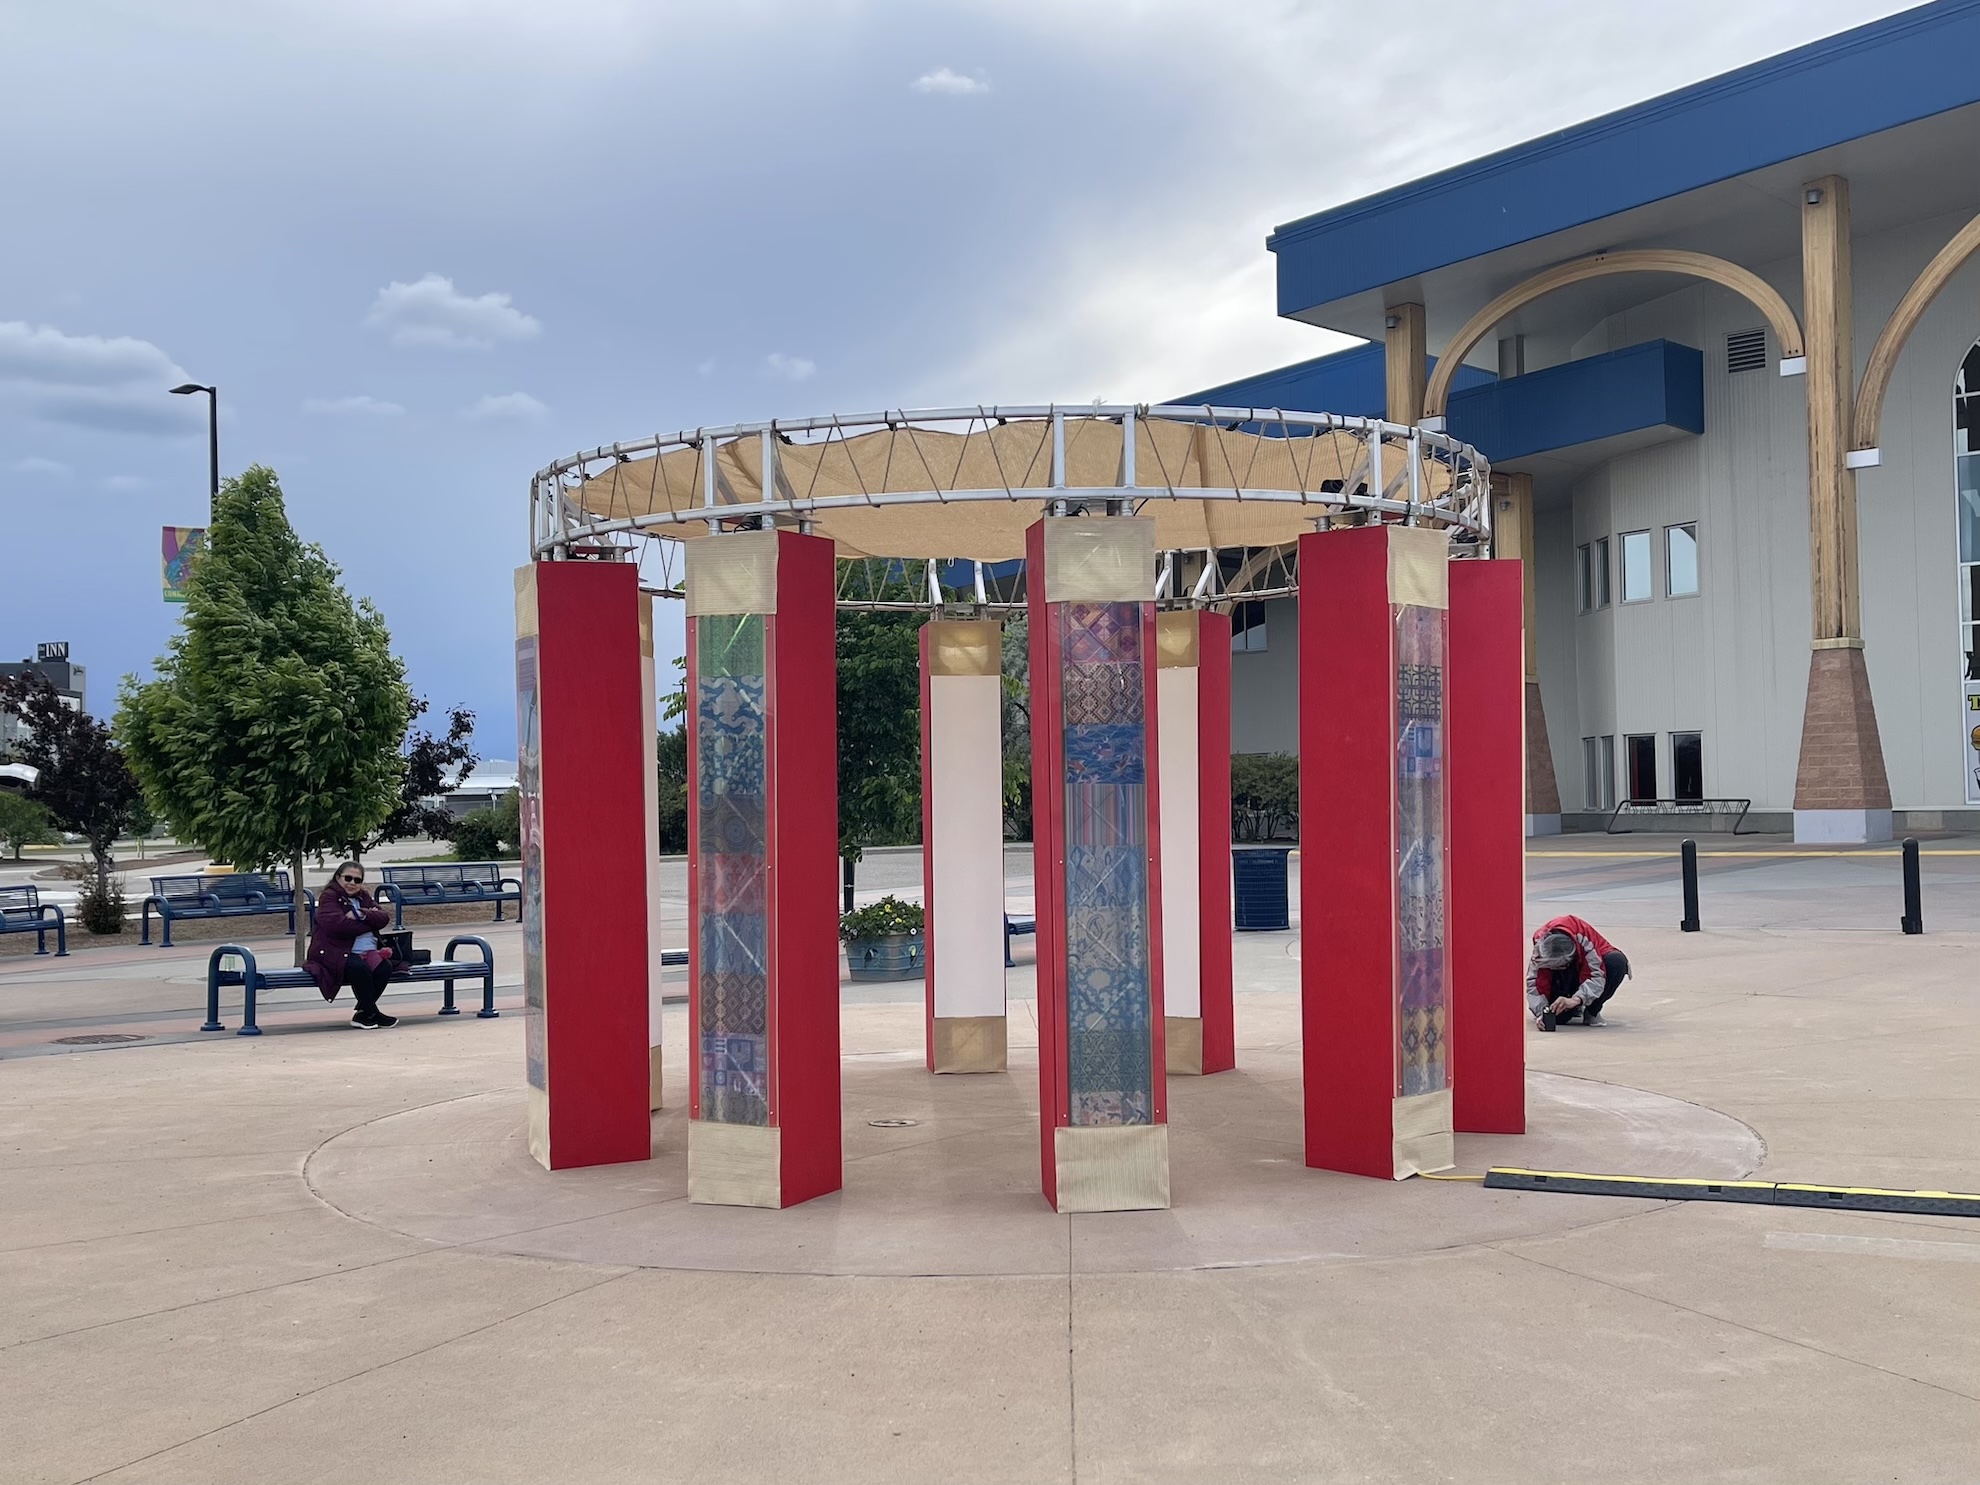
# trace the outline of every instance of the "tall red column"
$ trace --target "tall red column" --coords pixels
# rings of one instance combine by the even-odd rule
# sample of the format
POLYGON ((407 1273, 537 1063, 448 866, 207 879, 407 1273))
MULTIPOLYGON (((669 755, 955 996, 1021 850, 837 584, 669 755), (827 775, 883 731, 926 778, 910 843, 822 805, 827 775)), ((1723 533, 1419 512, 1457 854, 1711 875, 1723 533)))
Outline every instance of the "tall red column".
POLYGON ((1037 905, 1042 1189, 1059 1212, 1161 1208, 1169 1205, 1161 924, 1159 764, 1154 707, 1157 650, 1152 521, 1128 517, 1043 519, 1027 532, 1034 838, 1037 905))
POLYGON ((694 713, 689 734, 690 1024, 696 1062, 689 1131, 689 1199, 696 1203, 784 1207, 839 1189, 842 1183, 839 1020, 834 546, 829 539, 766 529, 686 543, 689 690, 694 713))
POLYGON ((1446 934, 1444 751, 1448 540, 1440 529, 1372 526, 1307 534, 1300 539, 1299 727, 1301 800, 1301 961, 1306 1165, 1396 1180, 1453 1165, 1446 934))
POLYGON ((529 1135, 532 1156, 551 1169, 648 1159, 650 1152, 648 1022, 648 872, 650 860, 642 810, 600 807, 600 800, 643 801, 653 720, 645 705, 650 658, 642 646, 642 604, 635 565, 569 561, 537 563, 516 572, 518 724, 524 894, 522 908, 529 1135))
POLYGON ((1158 613, 1157 717, 1159 726, 1163 974, 1166 1062, 1170 1074, 1209 1074, 1234 1068, 1232 941, 1230 770, 1230 619, 1226 616, 1196 609, 1158 613))
POLYGON ((1518 560, 1466 560, 1449 565, 1449 737, 1451 1062, 1453 1071, 1454 1128, 1461 1133, 1524 1133, 1524 1086, 1525 1008, 1523 995, 1524 931, 1524 693, 1522 570, 1518 560))

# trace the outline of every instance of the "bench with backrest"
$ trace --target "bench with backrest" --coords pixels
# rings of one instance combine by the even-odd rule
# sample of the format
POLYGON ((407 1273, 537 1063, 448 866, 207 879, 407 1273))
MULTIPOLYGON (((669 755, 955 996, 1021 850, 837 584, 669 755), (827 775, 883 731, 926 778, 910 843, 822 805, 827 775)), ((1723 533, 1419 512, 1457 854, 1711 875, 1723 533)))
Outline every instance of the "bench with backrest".
POLYGON ((1016 967, 1011 950, 1011 939, 1015 936, 1036 935, 1036 916, 1015 916, 1006 912, 1004 916, 1004 947, 1006 968, 1016 967))
POLYGON ((496 921, 504 921, 503 903, 521 901, 521 883, 517 878, 503 876, 498 862, 435 865, 383 866, 379 895, 394 902, 394 926, 402 924, 405 907, 449 906, 467 903, 494 902, 496 921))
MULTIPOLYGON (((173 921, 276 915, 287 916, 289 932, 294 933, 297 902, 287 871, 259 873, 231 873, 152 877, 152 894, 145 899, 141 909, 141 944, 150 945, 150 917, 155 908, 163 924, 162 946, 171 947, 173 921)), ((313 894, 302 892, 304 911, 313 911, 313 894)))
MULTIPOLYGON (((223 944, 210 954, 207 981, 207 1018, 200 1030, 210 1032, 226 1030, 220 1019, 219 997, 222 987, 243 987, 243 1017, 238 1036, 262 1035, 256 1019, 258 991, 273 988, 317 988, 316 981, 301 967, 260 968, 252 951, 241 945, 223 944), (241 961, 238 968, 223 968, 223 961, 230 956, 241 961)), ((455 983, 461 980, 481 982, 482 1004, 476 1018, 489 1019, 500 1015, 494 1006, 493 951, 485 939, 463 935, 449 940, 444 958, 424 964, 397 965, 386 989, 407 983, 440 982, 444 988, 443 1004, 437 1015, 452 1016, 460 1014, 455 1002, 455 983), (456 959, 457 951, 470 945, 479 952, 479 960, 456 959)))
POLYGON ((37 955, 47 955, 46 936, 51 928, 57 936, 57 957, 67 956, 65 916, 58 905, 41 903, 38 888, 30 885, 0 887, 0 934, 34 932, 37 936, 37 955))
POLYGON ((1605 833, 1631 833, 1632 826, 1618 824, 1623 818, 1659 820, 1670 819, 1685 827, 1702 816, 1710 822, 1709 829, 1722 829, 1716 822, 1730 817, 1730 834, 1745 833, 1740 829, 1752 804, 1748 798, 1668 799, 1623 799, 1614 808, 1605 833))

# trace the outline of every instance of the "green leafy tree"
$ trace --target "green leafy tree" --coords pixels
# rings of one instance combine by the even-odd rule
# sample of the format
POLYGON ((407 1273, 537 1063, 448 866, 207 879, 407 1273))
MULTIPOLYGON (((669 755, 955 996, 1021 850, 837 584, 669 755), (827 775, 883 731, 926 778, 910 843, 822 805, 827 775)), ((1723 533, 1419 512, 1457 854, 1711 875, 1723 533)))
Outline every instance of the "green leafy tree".
POLYGON ((11 851, 13 859, 20 861, 25 845, 60 843, 60 834, 52 827, 46 808, 24 795, 10 790, 0 791, 0 841, 11 851))
POLYGON ((1021 615, 1004 623, 1001 646, 1003 815, 1006 840, 1031 841, 1033 827, 1028 657, 1028 620, 1021 615))
POLYGON ((1238 754, 1232 758, 1233 837, 1241 841, 1259 841, 1297 837, 1300 812, 1298 758, 1288 753, 1238 754))
POLYGON ((684 725, 658 734, 657 749, 659 848, 663 854, 678 854, 687 851, 687 817, 688 801, 687 734, 684 725))
MULTIPOLYGON (((180 837, 248 870, 287 864, 299 889, 306 857, 370 835, 398 806, 405 762, 400 750, 413 704, 382 617, 368 599, 354 602, 339 584, 339 571, 318 545, 304 545, 290 526, 275 472, 257 465, 222 485, 206 551, 189 576, 183 626, 147 684, 126 678, 116 727, 151 805, 173 822, 180 837)), ((301 963, 307 923, 298 913, 295 949, 301 963)))
MULTIPOLYGON (((849 902, 855 867, 868 846, 918 841, 921 822, 919 629, 926 616, 919 613, 847 612, 839 615, 836 630, 840 855, 845 864, 844 883, 849 902)), ((895 601, 912 601, 926 591, 925 563, 911 562, 889 567, 874 596, 895 601)))

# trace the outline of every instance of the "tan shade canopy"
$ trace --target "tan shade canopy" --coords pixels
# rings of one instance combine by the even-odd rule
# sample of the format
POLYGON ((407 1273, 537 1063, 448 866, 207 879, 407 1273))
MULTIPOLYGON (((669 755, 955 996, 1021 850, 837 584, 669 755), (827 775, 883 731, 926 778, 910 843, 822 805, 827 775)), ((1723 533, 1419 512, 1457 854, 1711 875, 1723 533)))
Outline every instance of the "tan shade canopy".
MULTIPOLYGON (((800 502, 932 491, 936 499, 923 503, 842 505, 811 512, 816 531, 835 540, 841 557, 1010 559, 1024 556, 1024 533, 1051 490, 1052 426, 1048 420, 1027 420, 957 432, 904 424, 815 442, 774 442, 775 486, 768 499, 800 502), (958 491, 996 491, 996 499, 939 500, 958 491)), ((1189 491, 1286 492, 1314 497, 1365 481, 1365 433, 1337 430, 1309 436, 1271 437, 1199 423, 1142 418, 1135 421, 1134 497, 1155 524, 1158 549, 1265 547, 1287 543, 1309 528, 1316 511, 1287 500, 1190 498, 1189 491)), ((610 521, 669 511, 700 513, 704 508, 703 449, 679 446, 653 457, 622 460, 564 495, 596 519, 610 521)), ((1113 418, 1066 418, 1065 486, 1088 491, 1121 486, 1123 425, 1113 418)), ((716 507, 752 505, 765 500, 762 440, 753 434, 714 447, 716 507)), ((1451 488, 1451 468, 1437 460, 1423 461, 1417 499, 1441 500, 1451 488)), ((1382 449, 1384 474, 1391 479, 1407 468, 1408 443, 1390 436, 1382 449)), ((692 541, 709 533, 698 519, 662 528, 666 535, 692 541)))

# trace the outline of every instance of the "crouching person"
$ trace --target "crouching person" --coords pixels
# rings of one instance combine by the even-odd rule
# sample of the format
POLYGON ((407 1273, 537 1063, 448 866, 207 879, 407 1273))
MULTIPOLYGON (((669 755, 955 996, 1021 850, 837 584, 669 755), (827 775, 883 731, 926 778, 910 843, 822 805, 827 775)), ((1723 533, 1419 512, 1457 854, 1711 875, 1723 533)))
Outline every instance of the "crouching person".
POLYGON ((1566 914, 1544 923, 1533 935, 1533 947, 1526 970, 1526 996, 1530 1014, 1542 1030, 1551 1032, 1559 1025, 1579 1018, 1585 1026, 1599 1024, 1606 1004, 1631 970, 1626 956, 1583 919, 1566 914))

